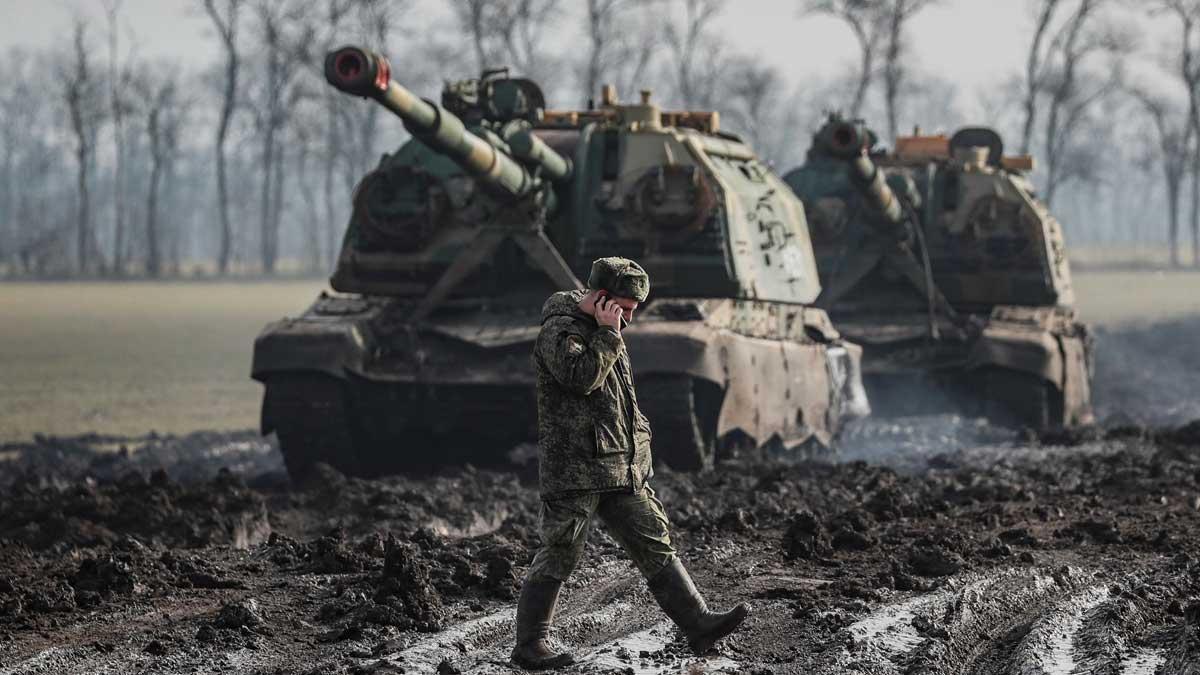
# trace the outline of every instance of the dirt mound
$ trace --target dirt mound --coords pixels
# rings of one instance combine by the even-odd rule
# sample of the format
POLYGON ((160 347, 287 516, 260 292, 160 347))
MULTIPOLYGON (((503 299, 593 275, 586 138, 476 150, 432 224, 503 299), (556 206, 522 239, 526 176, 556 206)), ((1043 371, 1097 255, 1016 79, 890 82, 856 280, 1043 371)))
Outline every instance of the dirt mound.
POLYGON ((7 457, 0 465, 0 486, 23 478, 36 477, 46 482, 71 483, 91 480, 101 483, 116 482, 129 473, 149 474, 162 469, 173 481, 187 484, 211 480, 222 467, 253 482, 286 480, 281 457, 273 440, 251 431, 236 432, 198 432, 180 436, 151 434, 135 437, 89 434, 65 437, 37 435, 32 442, 17 442, 0 445, 0 455, 7 457))
POLYGON ((478 471, 469 466, 443 470, 441 474, 416 478, 400 476, 369 480, 347 477, 326 465, 318 465, 315 470, 318 477, 300 491, 289 494, 293 509, 316 515, 316 519, 294 524, 308 530, 309 536, 339 528, 353 536, 367 535, 377 531, 407 532, 424 528, 438 535, 453 538, 470 538, 496 531, 503 526, 522 530, 531 524, 536 529, 538 503, 536 490, 513 474, 493 471, 478 471), (489 495, 485 503, 479 495, 489 495))
POLYGON ((92 610, 105 605, 118 606, 133 600, 168 595, 180 588, 240 588, 243 583, 223 577, 225 571, 202 559, 182 558, 170 550, 161 551, 150 548, 137 539, 125 536, 109 546, 73 550, 61 557, 42 557, 21 543, 4 547, 5 553, 0 559, 1 567, 11 575, 0 579, 0 616, 25 621, 32 619, 35 626, 40 614, 92 610))
POLYGON ((324 623, 339 626, 324 636, 325 641, 338 641, 362 637, 368 625, 389 626, 399 630, 413 630, 428 632, 440 631, 446 616, 442 596, 431 579, 431 566, 416 544, 389 536, 384 543, 382 569, 377 573, 359 575, 350 583, 344 586, 337 597, 320 608, 317 618, 324 623))
POLYGON ((29 476, 14 481, 0 499, 0 539, 39 549, 63 550, 77 546, 111 546, 126 534, 145 541, 176 547, 198 547, 223 544, 244 548, 264 540, 270 531, 265 502, 260 494, 250 489, 233 472, 223 469, 209 482, 188 486, 178 484, 160 469, 148 476, 131 472, 110 483, 101 484, 88 480, 64 486, 29 476))
POLYGON ((823 525, 816 515, 808 511, 802 511, 795 516, 785 532, 782 544, 787 557, 809 559, 828 554, 833 549, 828 535, 823 525))
POLYGON ((411 627, 424 631, 440 631, 444 613, 441 596, 432 583, 429 564, 423 559, 417 546, 389 537, 385 546, 385 556, 383 572, 376 581, 373 599, 377 605, 369 613, 369 621, 395 626, 402 629, 411 627))
POLYGON ((1174 429, 1163 432, 1158 435, 1158 441, 1170 444, 1188 447, 1196 449, 1200 449, 1200 419, 1199 419, 1174 429))

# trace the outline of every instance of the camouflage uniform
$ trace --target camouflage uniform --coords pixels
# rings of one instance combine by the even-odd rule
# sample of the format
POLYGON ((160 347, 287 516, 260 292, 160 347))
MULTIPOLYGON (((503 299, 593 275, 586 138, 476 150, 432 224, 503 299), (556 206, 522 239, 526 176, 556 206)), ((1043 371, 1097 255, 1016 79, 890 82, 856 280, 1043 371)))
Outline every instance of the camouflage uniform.
MULTIPOLYGON (((534 358, 537 380, 542 536, 543 546, 534 559, 530 575, 566 580, 581 556, 593 516, 599 515, 615 539, 622 544, 639 570, 649 578, 674 558, 665 512, 647 482, 652 474, 650 423, 638 409, 629 357, 620 334, 579 310, 582 290, 552 294, 543 307, 542 328, 535 345, 534 358)), ((612 294, 644 301, 646 290, 618 280, 598 278, 588 280, 592 288, 608 288, 612 294)), ((602 258, 596 266, 603 271, 629 261, 602 258)))
MULTIPOLYGON (((647 480, 652 476, 649 423, 638 408, 628 355, 620 334, 579 309, 583 291, 554 293, 544 305, 542 326, 534 351, 537 385, 541 495, 542 545, 522 586, 515 621, 516 644, 511 657, 514 664, 530 669, 560 668, 575 662, 571 654, 554 650, 547 641, 561 587, 581 557, 593 517, 598 515, 644 576, 655 600, 683 632, 694 652, 703 653, 718 640, 736 630, 751 611, 744 602, 728 612, 711 612, 671 545, 667 519, 647 480)), ((636 263, 622 258, 603 258, 594 262, 588 286, 618 297, 644 301, 648 292, 648 277, 636 263)))
POLYGON ((650 425, 638 409, 629 358, 622 338, 614 329, 599 326, 594 319, 577 308, 583 291, 555 293, 544 305, 542 327, 534 348, 537 389, 539 440, 540 481, 542 499, 551 500, 575 494, 610 491, 634 492, 642 487, 651 474, 650 425))

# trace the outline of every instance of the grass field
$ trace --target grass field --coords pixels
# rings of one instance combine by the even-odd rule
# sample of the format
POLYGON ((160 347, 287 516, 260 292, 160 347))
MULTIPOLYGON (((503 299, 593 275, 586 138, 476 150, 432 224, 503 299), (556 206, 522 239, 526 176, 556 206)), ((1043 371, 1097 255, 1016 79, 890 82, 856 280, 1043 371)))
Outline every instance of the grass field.
POLYGON ((1074 271, 1073 275, 1077 304, 1085 321, 1111 325, 1140 321, 1155 321, 1200 315, 1200 271, 1146 272, 1083 272, 1074 271))
POLYGON ((323 286, 319 280, 251 283, 0 283, 0 441, 29 438, 34 433, 67 434, 88 432, 142 434, 151 430, 174 433, 202 429, 256 428, 262 386, 248 378, 253 340, 267 322, 303 311, 323 286))
MULTIPOLYGON (((256 428, 262 387, 248 378, 253 340, 265 324, 280 317, 301 312, 324 286, 320 280, 236 283, 0 283, 0 442, 27 439, 35 433, 70 434, 93 432, 118 434, 177 433, 201 429, 256 428)), ((1107 272, 1075 274, 1080 308, 1086 320, 1109 324, 1200 315, 1200 273, 1107 272)))

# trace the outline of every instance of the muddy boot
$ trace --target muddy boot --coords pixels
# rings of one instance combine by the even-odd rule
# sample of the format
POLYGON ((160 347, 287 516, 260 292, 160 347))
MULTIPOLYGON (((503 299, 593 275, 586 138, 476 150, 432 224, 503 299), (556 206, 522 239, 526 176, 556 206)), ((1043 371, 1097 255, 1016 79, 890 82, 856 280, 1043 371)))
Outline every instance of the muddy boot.
POLYGON ((669 617, 684 631, 690 647, 697 654, 704 654, 720 639, 734 632, 748 616, 750 609, 749 604, 741 603, 729 611, 723 613, 710 611, 681 562, 677 558, 648 580, 649 587, 658 603, 669 617))
POLYGON ((519 598, 516 619, 516 645, 511 654, 512 663, 528 670, 537 670, 562 667, 574 663, 574 657, 568 653, 556 653, 548 644, 547 639, 561 585, 559 581, 548 578, 529 578, 523 584, 519 598))

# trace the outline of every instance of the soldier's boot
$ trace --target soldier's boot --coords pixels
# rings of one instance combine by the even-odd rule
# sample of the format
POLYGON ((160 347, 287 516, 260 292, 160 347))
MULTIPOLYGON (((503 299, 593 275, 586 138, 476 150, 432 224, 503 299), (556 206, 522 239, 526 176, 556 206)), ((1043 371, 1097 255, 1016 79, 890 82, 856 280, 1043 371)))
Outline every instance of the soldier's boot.
POLYGON ((709 610, 705 601, 696 588, 688 573, 677 557, 669 564, 647 581, 655 599, 672 621, 682 629, 692 650, 697 654, 704 654, 720 639, 734 632, 750 614, 750 606, 743 602, 726 612, 714 612, 709 610))
POLYGON ((548 642, 548 636, 562 582, 546 577, 526 578, 521 590, 516 617, 516 644, 511 655, 511 662, 527 670, 536 670, 558 668, 574 663, 574 657, 569 653, 553 651, 548 642))

